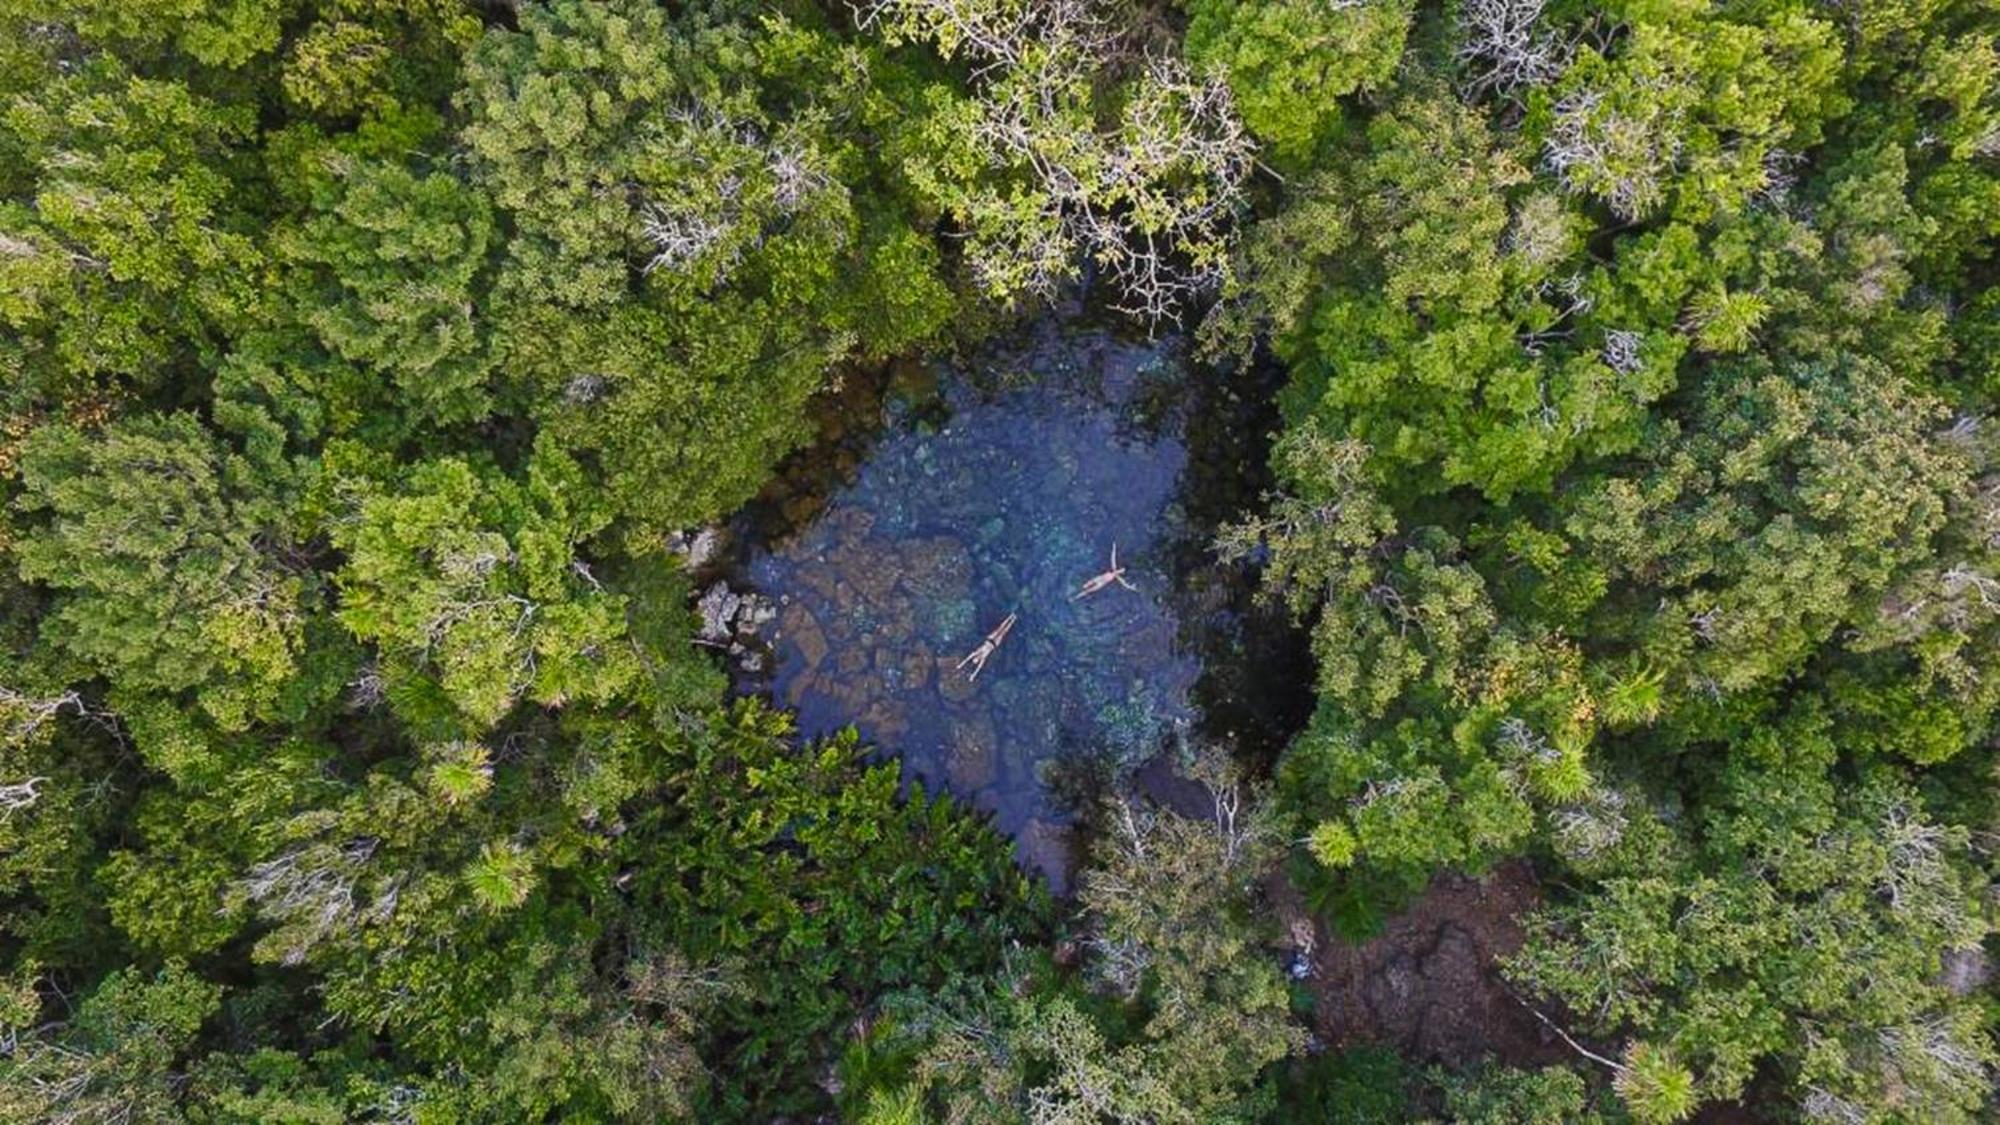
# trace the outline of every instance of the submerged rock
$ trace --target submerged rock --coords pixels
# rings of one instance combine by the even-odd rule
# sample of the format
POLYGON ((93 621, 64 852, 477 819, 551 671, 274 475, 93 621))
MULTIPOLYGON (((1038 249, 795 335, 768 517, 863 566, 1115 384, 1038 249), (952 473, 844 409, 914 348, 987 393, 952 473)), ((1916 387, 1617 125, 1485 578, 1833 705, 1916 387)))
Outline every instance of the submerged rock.
POLYGON ((824 660, 829 650, 828 642, 815 617, 802 602, 794 602, 785 609, 780 621, 780 634, 797 652, 803 663, 803 671, 808 675, 817 669, 824 660))
POLYGON ((746 684, 796 707, 802 733, 820 736, 852 723, 884 752, 904 757, 910 777, 932 779, 994 811, 996 827, 1021 835, 1023 862, 1058 877, 1069 865, 1066 809, 1083 787, 1065 780, 1058 792, 1043 777, 1099 777, 1106 761, 1134 756, 1186 715, 1199 662, 1175 643, 1181 624, 1171 600, 1186 515, 1176 502, 1189 457, 1176 421, 1147 412, 1133 397, 1151 383, 1183 370, 1159 345, 1122 342, 1107 334, 1043 325, 1020 348, 949 373, 936 400, 889 410, 872 447, 854 442, 840 453, 860 452, 851 477, 826 475, 850 466, 831 451, 794 463, 811 476, 775 493, 787 515, 809 520, 748 561, 751 584, 786 600, 770 634, 773 672, 746 684), (1105 568, 1113 542, 1136 590, 1106 589, 1084 603, 1071 600, 1079 585, 1105 568), (973 681, 959 663, 1011 612, 1018 621, 973 681))
POLYGON ((934 600, 963 598, 970 587, 973 565, 971 556, 959 539, 948 537, 934 537, 913 542, 904 549, 900 567, 900 580, 903 588, 918 598, 934 600))
POLYGON ((1068 874, 1074 867, 1074 831, 1071 826, 1037 818, 1025 822, 1017 836, 1017 858, 1022 865, 1043 874, 1049 878, 1053 887, 1059 891, 1064 889, 1068 874))
POLYGON ((953 722, 946 764, 946 778, 957 792, 971 793, 992 785, 997 777, 997 742, 992 721, 983 711, 953 722))
POLYGON ((957 703, 969 700, 978 692, 977 682, 970 679, 965 671, 958 668, 959 657, 947 655, 935 658, 935 666, 938 679, 938 693, 946 702, 957 703))

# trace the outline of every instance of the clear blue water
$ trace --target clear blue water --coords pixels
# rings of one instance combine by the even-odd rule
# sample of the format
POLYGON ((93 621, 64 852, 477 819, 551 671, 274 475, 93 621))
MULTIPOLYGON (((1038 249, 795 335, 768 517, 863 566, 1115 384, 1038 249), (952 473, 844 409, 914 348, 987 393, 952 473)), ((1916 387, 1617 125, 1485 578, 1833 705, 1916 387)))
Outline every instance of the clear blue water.
POLYGON ((1238 587, 1201 579, 1215 568, 1205 548, 1214 528, 1190 489, 1191 463, 1189 434, 1200 430, 1201 402, 1179 343, 1132 340, 1050 319, 1012 345, 970 359, 908 368, 887 390, 859 390, 860 412, 879 416, 837 425, 832 438, 788 469, 789 484, 761 506, 766 517, 735 577, 778 603, 766 668, 738 683, 795 710, 802 734, 819 736, 853 724, 868 742, 902 759, 906 779, 952 792, 991 814, 997 828, 1017 837, 1024 860, 1062 883, 1068 832, 1085 793, 1124 777, 1194 724, 1205 653, 1241 640, 1238 587), (974 680, 958 663, 1011 613, 1017 621, 974 680), (1130 588, 1114 583, 1087 598, 1075 596, 1087 580, 1107 569, 1114 544, 1130 588))

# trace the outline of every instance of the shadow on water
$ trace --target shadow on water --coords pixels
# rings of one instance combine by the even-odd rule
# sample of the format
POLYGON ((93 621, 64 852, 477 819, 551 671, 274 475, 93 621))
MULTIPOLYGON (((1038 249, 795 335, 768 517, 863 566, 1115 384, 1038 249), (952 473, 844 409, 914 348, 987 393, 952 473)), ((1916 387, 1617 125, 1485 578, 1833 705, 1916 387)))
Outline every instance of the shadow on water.
POLYGON ((1265 766, 1310 710, 1310 665, 1301 635, 1279 614, 1255 606, 1246 568, 1219 564, 1209 546, 1217 525, 1255 507, 1265 487, 1266 435, 1276 428, 1267 373, 1224 374, 1190 361, 1180 339, 1137 340, 1075 316, 1045 318, 963 360, 903 364, 848 381, 821 418, 822 440, 788 463, 771 489, 736 519, 731 585, 767 597, 776 615, 758 629, 756 654, 735 672, 736 688, 793 709, 808 737, 855 725, 863 737, 902 761, 906 779, 950 791, 985 811, 1060 892, 1073 865, 1072 826, 1093 793, 1168 772, 1140 767, 1191 736, 1227 744, 1248 762, 1265 766), (964 660, 1011 614, 1015 622, 974 678, 964 660), (1110 569, 1113 546, 1124 578, 1079 598, 1086 581, 1110 569))

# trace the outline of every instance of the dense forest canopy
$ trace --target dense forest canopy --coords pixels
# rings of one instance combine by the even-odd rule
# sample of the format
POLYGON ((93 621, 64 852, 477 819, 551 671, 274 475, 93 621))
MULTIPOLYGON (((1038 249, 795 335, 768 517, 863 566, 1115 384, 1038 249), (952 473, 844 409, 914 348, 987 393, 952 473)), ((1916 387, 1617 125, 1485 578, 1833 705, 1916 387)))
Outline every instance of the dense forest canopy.
POLYGON ((1755 1120, 1846 1124, 1991 1121, 2000 997, 1990 980, 2000 803, 2000 11, 1990 0, 0 0, 0 1120, 30 1122, 854 1121, 859 1122, 1675 1122, 1732 1102, 1755 1120), (801 741, 781 708, 737 699, 695 636, 684 534, 729 516, 811 437, 813 401, 861 366, 976 343, 1083 289, 1142 332, 1186 331, 1221 371, 1283 370, 1272 495, 1217 536, 1311 632, 1318 710, 1269 772, 1213 746, 1185 755, 1198 812, 1109 797, 1074 895, 1055 902, 971 809, 916 787, 854 736, 801 741), (1363 940, 1440 877, 1524 857, 1544 888, 1499 976, 1566 1062, 1432 1060, 1326 1048, 1307 1033, 1313 997, 1275 948, 1274 894, 1300 897, 1328 942, 1363 940))

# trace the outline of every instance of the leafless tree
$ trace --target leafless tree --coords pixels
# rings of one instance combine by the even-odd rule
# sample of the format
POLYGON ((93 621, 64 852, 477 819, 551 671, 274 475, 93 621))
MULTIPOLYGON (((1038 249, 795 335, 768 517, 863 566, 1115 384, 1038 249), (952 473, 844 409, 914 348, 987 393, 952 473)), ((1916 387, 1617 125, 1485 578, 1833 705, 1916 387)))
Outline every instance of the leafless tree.
POLYGON ((789 214, 804 206, 808 198, 831 183, 831 178, 822 170, 813 165, 807 152, 802 146, 781 144, 772 146, 769 155, 769 169, 773 182, 773 199, 781 212, 789 214))
POLYGON ((15 812, 33 807, 41 799, 40 787, 48 782, 49 778, 37 776, 18 782, 0 784, 0 825, 7 823, 15 812))
POLYGON ((80 715, 85 712, 81 695, 73 690, 45 696, 37 696, 0 684, 0 744, 17 745, 35 736, 66 709, 80 715))
POLYGON ((1644 365, 1640 350, 1643 338, 1639 332, 1625 329, 1611 329, 1606 331, 1601 357, 1606 365, 1619 374, 1628 375, 1637 371, 1644 365))
MULTIPOLYGON (((1945 597, 1966 605, 1969 611, 1973 602, 1981 615, 1990 615, 2000 610, 2000 581, 1965 563, 1958 563, 1944 572, 1940 579, 1941 588, 1945 597)), ((1964 612, 1961 616, 1969 618, 1971 612, 1964 612)))
POLYGON ((373 1104, 363 1111, 367 1116, 363 1119, 373 1125, 415 1125, 418 1111, 426 1100, 422 1089, 416 1086, 399 1084, 390 1086, 380 1093, 373 1104))
POLYGON ((1038 46, 1059 45, 1093 56, 1110 48, 1117 35, 1103 7, 1094 0, 856 0, 853 4, 858 28, 879 34, 893 43, 921 40, 933 41, 948 59, 966 54, 982 65, 981 77, 992 67, 1023 64, 1038 46))
POLYGON ((323 843, 298 846, 255 866, 232 888, 237 898, 255 903, 263 913, 282 924, 267 940, 278 948, 281 962, 287 965, 300 964, 321 941, 357 923, 385 918, 394 911, 396 895, 393 881, 364 907, 357 895, 357 886, 380 843, 371 837, 359 837, 339 846, 323 843))
POLYGON ((1524 200, 1514 213, 1503 240, 1503 248, 1533 267, 1546 267, 1555 265, 1570 248, 1569 216, 1560 197, 1550 192, 1537 192, 1524 200))
POLYGON ((1989 1076, 1988 1053, 1965 1041, 1949 1020, 1939 1015, 1880 1030, 1877 1039, 1887 1065, 1897 1073, 1898 1085, 1912 1090, 1936 1089, 1950 1092, 1953 1101, 1978 1099, 1987 1093, 1989 1076))
POLYGON ((1728 620, 1725 611, 1719 606, 1711 605, 1702 609, 1688 612, 1689 627, 1697 638, 1706 643, 1713 644, 1717 642, 1720 628, 1728 620))
POLYGON ((363 711, 371 710, 380 705, 386 697, 386 685, 378 662, 371 659, 359 669, 355 678, 346 685, 348 689, 347 704, 350 710, 363 711))
POLYGON ((1885 861, 1876 879, 1876 889, 1893 913, 1934 930, 1946 948, 1966 948, 1977 944, 1984 936, 1984 924, 1966 918, 1948 854, 1958 844, 1948 829, 1923 819, 1906 800, 1892 798, 1882 801, 1873 841, 1885 851, 1885 861))
MULTIPOLYGON (((603 375, 595 372, 580 372, 570 378, 564 387, 563 394, 565 402, 575 406, 583 406, 598 401, 604 396, 607 386, 607 381, 603 375)), ((650 263, 647 268, 648 272, 657 267, 650 263)))
POLYGON ((686 269, 700 262, 707 265, 715 282, 723 281, 749 250, 763 243, 773 218, 794 215, 834 181, 819 165, 812 147, 796 138, 772 137, 763 129, 701 104, 677 106, 668 116, 676 131, 668 147, 681 159, 714 175, 706 198, 698 191, 681 200, 646 200, 638 207, 642 235, 654 248, 643 272, 686 269))
POLYGON ((1754 202, 1774 210, 1784 211, 1788 206, 1798 180, 1798 170, 1806 161, 1802 154, 1774 147, 1765 152, 1762 159, 1763 182, 1752 197, 1754 202))
POLYGON ((1621 842, 1628 826, 1625 797, 1613 790, 1599 790, 1588 794, 1585 799, 1557 809, 1550 814, 1553 842, 1558 852, 1572 861, 1586 861, 1602 856, 1621 842))
POLYGON ((1552 763, 1560 759, 1560 752, 1541 735, 1533 730, 1529 723, 1518 717, 1510 717, 1500 722, 1498 730, 1498 740, 1502 749, 1522 759, 1542 764, 1552 763))
POLYGON ((1237 114, 1227 85, 1217 78, 1196 79, 1178 59, 1153 58, 1138 93, 1128 102, 1122 134, 1103 162, 1104 182, 1093 195, 1111 201, 1110 216, 1089 196, 1078 199, 1072 211, 1080 217, 1084 243, 1122 286, 1121 310, 1146 321, 1179 320, 1179 310, 1191 299, 1215 290, 1223 280, 1226 258, 1221 252, 1230 223, 1244 201, 1240 190, 1253 165, 1255 146, 1237 114))
POLYGON ((1546 163, 1570 191, 1600 196, 1619 218, 1633 221, 1658 205, 1663 196, 1662 178, 1679 158, 1680 142, 1671 111, 1662 109, 1642 114, 1608 103, 1600 91, 1585 88, 1558 100, 1545 150, 1546 163))
MULTIPOLYGON (((727 238, 732 226, 724 217, 669 209, 657 204, 646 204, 641 214, 643 235, 653 244, 654 251, 643 270, 649 274, 660 269, 678 269, 703 257, 727 238)), ((733 259, 720 267, 725 270, 734 263, 733 259)))
MULTIPOLYGON (((1572 273, 1565 276, 1546 279, 1537 288, 1537 292, 1555 308, 1555 317, 1544 327, 1523 333, 1520 338, 1521 347, 1529 356, 1539 357, 1547 347, 1573 336, 1575 332, 1573 318, 1586 315, 1594 308, 1595 299, 1586 287, 1583 274, 1572 273)), ((1548 404, 1545 383, 1543 390, 1545 423, 1553 426, 1557 412, 1548 404)))
POLYGON ((1867 1125, 1869 1114, 1862 1106, 1818 1086, 1812 1086, 1800 1106, 1801 1111, 1808 1120, 1833 1125, 1867 1125))
POLYGON ((1476 97, 1491 93, 1510 98, 1526 88, 1539 86, 1553 80, 1566 66, 1571 49, 1541 23, 1546 0, 1463 0, 1459 17, 1460 44, 1455 56, 1468 72, 1467 93, 1476 97))
POLYGON ((1086 257, 1104 271, 1119 291, 1118 308, 1150 323, 1178 319, 1189 300, 1213 290, 1224 277, 1228 231, 1243 202, 1242 186, 1254 163, 1254 143, 1242 125, 1223 81, 1196 77, 1176 58, 1147 59, 1129 90, 1116 128, 1099 128, 1093 111, 1094 84, 1107 69, 1119 38, 1106 8, 1091 0, 861 0, 855 4, 857 24, 892 41, 929 40, 948 57, 969 56, 981 96, 967 129, 991 170, 1024 172, 1035 193, 1025 200, 1014 184, 972 184, 948 204, 967 233, 971 268, 981 285, 998 296, 1052 295, 1086 257))

